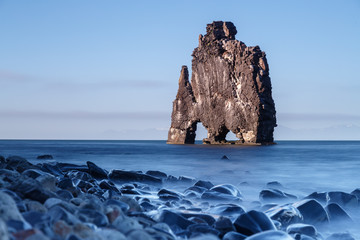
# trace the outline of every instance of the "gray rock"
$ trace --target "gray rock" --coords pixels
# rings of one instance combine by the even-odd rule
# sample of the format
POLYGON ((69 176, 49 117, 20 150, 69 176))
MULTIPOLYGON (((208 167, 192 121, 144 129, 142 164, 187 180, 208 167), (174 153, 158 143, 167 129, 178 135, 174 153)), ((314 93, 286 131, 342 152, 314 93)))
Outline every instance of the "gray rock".
POLYGON ((129 234, 127 237, 128 240, 154 240, 154 238, 149 235, 146 231, 140 230, 135 230, 130 233, 129 234))
POLYGON ((307 235, 312 237, 316 237, 317 235, 317 231, 315 227, 311 225, 307 224, 296 223, 298 224, 293 224, 289 226, 288 226, 286 231, 290 234, 295 234, 297 233, 307 235))
POLYGON ((93 177, 97 179, 107 179, 108 177, 108 172, 105 170, 101 168, 94 163, 89 161, 87 161, 87 165, 89 170, 90 175, 93 177))
POLYGON ((215 214, 223 216, 227 216, 238 215, 245 213, 245 211, 241 206, 234 204, 219 204, 209 209, 209 212, 215 214))
POLYGON ((237 231, 238 232, 245 235, 249 236, 263 231, 272 230, 276 230, 276 228, 273 223, 268 216, 261 212, 260 212, 253 210, 242 214, 235 220, 234 225, 237 231))
POLYGON ((347 208, 353 208, 358 207, 358 200, 356 196, 352 194, 350 194, 343 192, 335 191, 337 192, 328 192, 329 200, 328 204, 329 203, 336 203, 342 207, 347 208))
POLYGON ((81 221, 85 222, 89 222, 94 224, 99 227, 104 227, 108 225, 109 224, 108 219, 104 214, 98 211, 93 210, 89 209, 80 209, 76 214, 81 221))
POLYGON ((247 238, 245 239, 248 240, 295 240, 291 236, 286 233, 282 231, 278 231, 270 230, 271 231, 266 231, 259 233, 258 233, 247 238))
POLYGON ((154 184, 161 184, 162 182, 163 181, 159 178, 144 174, 135 172, 119 170, 112 170, 110 174, 109 173, 109 178, 114 181, 127 182, 148 182, 154 184))
POLYGON ((10 220, 25 221, 19 211, 13 198, 4 192, 0 191, 0 220, 1 218, 4 222, 8 222, 10 220))
POLYGON ((355 239, 351 234, 347 233, 335 233, 333 234, 331 234, 328 238, 327 236, 326 240, 355 240, 355 239))
POLYGON ((242 197, 242 196, 240 192, 236 187, 231 184, 219 184, 221 185, 217 185, 210 188, 211 191, 215 191, 221 193, 230 195, 236 197, 242 197))
POLYGON ((9 240, 9 236, 6 224, 5 223, 1 218, 0 220, 0 239, 5 240, 9 240))
POLYGON ((195 223, 188 220, 179 214, 176 213, 168 210, 163 210, 160 215, 158 219, 158 222, 163 222, 169 225, 171 229, 176 229, 174 228, 178 227, 182 229, 186 229, 189 225, 191 225, 195 223))
POLYGON ((303 221, 303 217, 300 212, 297 208, 290 204, 286 204, 278 207, 273 207, 264 212, 273 220, 280 222, 282 226, 286 227, 291 224, 301 222, 303 221))
POLYGON ((6 168, 15 170, 21 173, 26 170, 29 169, 37 169, 38 167, 32 164, 26 160, 26 159, 19 156, 9 156, 6 160, 6 168))
POLYGON ((127 237, 126 239, 125 235, 118 231, 108 228, 102 228, 97 232, 100 237, 101 235, 101 239, 104 240, 127 240, 127 237))
POLYGON ((166 179, 167 178, 167 174, 163 172, 154 170, 150 170, 145 173, 148 175, 162 179, 166 179))
POLYGON ((47 208, 42 204, 40 202, 27 199, 25 199, 24 202, 28 210, 29 211, 33 211, 42 213, 46 213, 47 212, 47 208))
POLYGON ((198 181, 193 185, 196 186, 204 188, 209 189, 213 187, 214 187, 214 183, 213 185, 210 181, 206 181, 200 180, 198 181))
POLYGON ((304 223, 313 224, 315 225, 320 224, 325 224, 329 222, 329 219, 327 213, 320 203, 315 200, 303 200, 299 202, 294 203, 293 206, 297 208, 301 214, 303 218, 304 223))
POLYGON ((52 160, 53 158, 53 156, 49 154, 44 154, 46 155, 41 155, 37 156, 37 159, 40 160, 52 160))
POLYGON ((262 190, 259 195, 260 200, 264 202, 275 202, 292 201, 297 199, 297 197, 293 195, 286 193, 277 189, 264 189, 266 190, 262 190))
POLYGON ((239 233, 237 232, 231 231, 227 233, 223 236, 223 238, 221 239, 226 240, 242 240, 246 239, 247 236, 239 233))
POLYGON ((272 97, 269 70, 265 54, 258 46, 248 47, 242 42, 234 39, 237 31, 233 23, 219 21, 207 25, 207 32, 205 36, 199 35, 199 46, 193 51, 192 70, 192 78, 190 84, 187 67, 183 65, 180 76, 178 93, 173 103, 173 108, 171 125, 168 135, 168 143, 177 144, 194 143, 197 123, 201 122, 208 131, 208 138, 204 139, 203 143, 217 144, 226 143, 225 136, 231 130, 239 139, 236 143, 256 144, 273 143, 273 130, 276 125, 275 106, 272 97))
POLYGON ((330 221, 333 222, 341 221, 342 222, 351 223, 352 221, 351 217, 346 213, 346 211, 337 204, 335 203, 329 203, 325 208, 328 214, 330 221))
POLYGON ((121 232, 126 235, 135 230, 139 230, 143 228, 136 219, 123 215, 119 215, 112 224, 115 228, 121 232))
POLYGON ((221 236, 222 236, 228 232, 232 231, 236 231, 236 230, 230 219, 226 217, 221 217, 223 216, 219 217, 213 225, 214 228, 219 231, 221 236))

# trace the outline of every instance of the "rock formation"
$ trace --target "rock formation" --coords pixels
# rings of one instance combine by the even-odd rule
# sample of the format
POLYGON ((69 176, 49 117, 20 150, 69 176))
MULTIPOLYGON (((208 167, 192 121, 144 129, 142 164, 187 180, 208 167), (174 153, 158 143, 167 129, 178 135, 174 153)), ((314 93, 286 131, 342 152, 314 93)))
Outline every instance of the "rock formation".
POLYGON ((193 50, 191 83, 187 67, 183 65, 180 76, 178 92, 173 104, 172 120, 167 143, 178 144, 194 143, 196 134, 197 123, 201 122, 208 132, 207 138, 203 140, 204 143, 215 144, 227 143, 226 136, 229 131, 233 132, 238 139, 235 143, 240 144, 267 144, 273 142, 273 131, 276 126, 275 105, 272 97, 270 76, 265 53, 260 50, 259 46, 248 47, 242 42, 234 39, 237 31, 233 23, 218 21, 207 25, 207 32, 205 36, 199 35, 199 46, 193 50))

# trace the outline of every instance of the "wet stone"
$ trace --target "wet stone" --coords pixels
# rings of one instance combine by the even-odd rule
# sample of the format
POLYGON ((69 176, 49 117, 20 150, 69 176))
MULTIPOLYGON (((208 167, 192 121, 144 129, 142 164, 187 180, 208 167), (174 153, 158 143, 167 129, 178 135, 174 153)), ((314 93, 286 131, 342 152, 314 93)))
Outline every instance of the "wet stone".
POLYGON ((292 201, 297 199, 296 196, 289 194, 288 194, 277 189, 265 189, 267 190, 262 190, 259 195, 260 200, 265 201, 263 202, 280 201, 292 201))
POLYGON ((219 184, 221 185, 217 185, 209 189, 212 191, 218 192, 221 193, 230 195, 236 197, 242 197, 241 193, 240 192, 236 187, 231 184, 219 184))
POLYGON ((167 178, 167 174, 163 172, 159 171, 150 170, 145 173, 148 175, 162 179, 166 179, 167 178))
POLYGON ((163 210, 160 215, 158 220, 159 222, 163 222, 169 225, 171 229, 178 227, 182 229, 186 229, 188 226, 193 224, 194 223, 190 221, 185 218, 179 214, 173 212, 168 210, 163 210))
POLYGON ((347 208, 354 208, 358 206, 358 200, 356 196, 354 195, 343 192, 328 192, 329 199, 328 203, 336 203, 342 207, 347 208))
POLYGON ((286 204, 281 206, 272 208, 266 211, 265 213, 272 219, 277 221, 281 223, 282 226, 286 227, 291 224, 300 222, 304 219, 303 218, 300 212, 297 208, 290 204, 286 204))
POLYGON ((293 224, 289 226, 288 226, 286 231, 290 234, 294 234, 297 233, 307 235, 312 237, 316 237, 317 233, 317 231, 315 227, 311 225, 307 224, 296 223, 298 224, 293 224))
POLYGON ((210 209, 209 212, 215 214, 224 216, 239 215, 245 213, 245 210, 241 207, 239 205, 233 204, 218 204, 210 209))
POLYGON ((165 189, 161 189, 157 194, 161 200, 166 200, 164 201, 171 200, 180 200, 181 197, 180 194, 173 191, 172 191, 165 189))
POLYGON ((148 182, 154 184, 161 184, 162 182, 163 181, 159 178, 144 174, 135 172, 119 170, 112 170, 109 176, 110 179, 116 181, 130 182, 134 181, 135 182, 148 182))
POLYGON ((187 231, 191 233, 189 237, 194 237, 205 234, 211 234, 217 236, 221 233, 217 230, 206 224, 192 224, 187 227, 187 231))
POLYGON ((325 224, 329 222, 329 219, 327 214, 325 210, 321 205, 320 203, 315 200, 303 200, 299 202, 294 203, 293 206, 297 208, 301 214, 303 218, 304 223, 313 224, 325 224))
POLYGON ((329 218, 331 222, 337 221, 348 222, 346 223, 351 223, 352 221, 351 217, 346 213, 346 211, 337 204, 335 203, 329 203, 325 208, 328 214, 329 218))
POLYGON ((282 184, 280 182, 276 181, 271 181, 273 182, 268 182, 266 185, 267 188, 270 188, 275 189, 273 188, 277 189, 281 189, 284 188, 282 184))
POLYGON ((207 189, 209 189, 213 187, 214 187, 214 183, 213 185, 210 181, 206 181, 201 180, 197 181, 194 185, 195 186, 207 189))
POLYGON ((274 225, 268 216, 261 212, 255 211, 256 210, 252 210, 243 214, 242 214, 235 220, 234 225, 237 231, 238 232, 242 234, 250 236, 250 235, 264 231, 269 230, 274 230, 276 229, 274 225))
POLYGON ((247 236, 237 232, 232 231, 227 233, 223 236, 223 238, 221 239, 226 240, 242 240, 246 239, 247 236))
POLYGON ((107 179, 108 177, 108 172, 98 166, 95 163, 88 161, 86 163, 88 167, 89 171, 89 174, 93 177, 97 179, 107 179))
POLYGON ((307 199, 313 199, 323 204, 326 204, 328 202, 329 198, 327 193, 325 192, 317 193, 319 192, 314 192, 311 194, 304 198, 307 199))
POLYGON ((277 231, 271 230, 273 231, 266 231, 259 233, 258 233, 247 238, 245 239, 248 240, 294 240, 290 235, 282 231, 277 231))
POLYGON ((221 236, 222 236, 228 232, 232 231, 236 231, 234 226, 229 218, 220 216, 213 225, 214 228, 219 231, 220 235, 221 236))
POLYGON ((76 215, 80 218, 79 219, 85 222, 89 222, 94 224, 99 227, 104 227, 108 225, 109 223, 107 218, 105 215, 98 211, 87 209, 81 209, 83 210, 79 210, 76 215))
POLYGON ((49 154, 46 154, 42 155, 38 155, 36 159, 41 160, 52 160, 53 158, 53 156, 49 154))

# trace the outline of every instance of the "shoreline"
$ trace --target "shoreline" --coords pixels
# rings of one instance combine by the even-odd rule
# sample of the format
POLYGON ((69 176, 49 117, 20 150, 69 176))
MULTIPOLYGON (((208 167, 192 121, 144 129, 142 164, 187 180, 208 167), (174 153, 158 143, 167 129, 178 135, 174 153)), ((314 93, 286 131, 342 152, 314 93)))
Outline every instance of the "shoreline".
POLYGON ((313 193, 303 199, 285 192, 281 184, 277 182, 269 182, 266 189, 259 192, 259 201, 255 201, 252 208, 244 208, 243 203, 246 198, 237 187, 226 183, 215 186, 205 179, 195 179, 183 176, 177 177, 156 170, 147 172, 119 170, 106 171, 90 161, 85 165, 56 162, 42 162, 35 165, 20 157, 13 156, 6 158, 0 156, 0 187, 0 207, 4 214, 0 215, 0 239, 67 239, 199 239, 263 239, 276 236, 278 240, 310 237, 314 239, 338 239, 328 230, 336 225, 339 232, 349 231, 347 240, 351 238, 352 225, 357 225, 351 215, 359 212, 360 189, 355 190, 351 193, 339 192, 313 193), (185 190, 177 192, 179 186, 185 190))

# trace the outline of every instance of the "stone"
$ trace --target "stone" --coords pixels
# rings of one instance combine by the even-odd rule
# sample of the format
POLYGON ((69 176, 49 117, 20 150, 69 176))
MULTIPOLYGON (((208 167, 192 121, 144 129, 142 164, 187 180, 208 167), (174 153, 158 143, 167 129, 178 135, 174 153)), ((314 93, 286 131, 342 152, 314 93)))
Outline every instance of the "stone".
POLYGON ((225 240, 242 240, 246 239, 247 236, 237 232, 231 231, 229 232, 228 232, 224 235, 222 239, 225 240))
POLYGON ((355 240, 355 238, 349 233, 336 233, 332 234, 328 237, 327 236, 326 240, 355 240))
POLYGON ((278 231, 270 230, 271 231, 266 231, 259 233, 256 234, 251 236, 251 237, 246 238, 246 240, 295 240, 290 235, 282 231, 278 231))
POLYGON ((202 213, 198 213, 185 211, 183 212, 181 212, 181 216, 182 216, 188 219, 191 218, 195 217, 201 219, 208 225, 212 226, 215 222, 216 221, 214 217, 210 215, 202 213))
POLYGON ((197 181, 194 185, 195 186, 204 188, 209 189, 213 187, 214 187, 214 183, 213 185, 210 181, 206 181, 201 180, 197 181))
POLYGON ((89 209, 82 209, 78 211, 76 215, 77 215, 80 220, 84 222, 89 222, 94 224, 99 227, 104 227, 108 225, 109 223, 108 218, 102 213, 98 211, 89 209))
POLYGON ((120 208, 122 212, 127 212, 130 208, 130 206, 126 203, 118 200, 112 199, 108 199, 110 200, 105 201, 105 205, 109 206, 114 205, 120 208))
POLYGON ((249 236, 263 231, 272 230, 276 230, 276 228, 270 218, 265 214, 264 213, 253 210, 250 211, 243 214, 242 214, 235 220, 234 225, 237 231, 238 232, 245 235, 249 236))
POLYGON ((24 219, 18 210, 18 209, 15 202, 12 197, 7 194, 4 192, 0 191, 0 220, 1 218, 4 222, 8 222, 9 220, 13 220, 24 221, 24 219))
POLYGON ((165 189, 161 189, 157 194, 161 200, 166 200, 164 201, 171 200, 180 200, 181 196, 180 194, 175 192, 176 191, 172 191, 165 189))
POLYGON ((329 197, 327 193, 328 192, 313 192, 313 193, 306 197, 304 198, 307 199, 313 199, 323 204, 325 204, 329 201, 329 197))
POLYGON ((236 197, 242 197, 242 196, 240 192, 236 187, 231 184, 219 184, 221 185, 217 185, 209 189, 212 191, 215 191, 221 193, 230 195, 236 197))
POLYGON ((358 207, 358 200, 356 196, 352 194, 347 193, 338 191, 333 191, 335 192, 328 192, 329 199, 328 203, 336 203, 342 207, 347 208, 353 208, 358 207))
POLYGON ((277 189, 264 189, 266 190, 262 190, 259 195, 260 200, 264 202, 280 202, 296 200, 297 198, 296 196, 286 193, 277 189))
POLYGON ((44 188, 41 184, 41 183, 33 179, 26 176, 21 176, 9 186, 9 189, 15 192, 20 196, 23 198, 31 199, 32 200, 39 201, 40 203, 44 203, 48 198, 52 197, 56 197, 55 193, 52 192, 44 188))
POLYGON ((24 202, 28 210, 29 211, 33 211, 42 213, 46 213, 47 212, 47 208, 42 204, 40 202, 27 199, 25 200, 24 201, 24 202))
POLYGON ((218 215, 225 216, 239 215, 245 213, 245 211, 241 206, 234 204, 219 204, 209 209, 209 211, 210 213, 218 215))
POLYGON ((276 189, 280 189, 284 188, 282 184, 280 182, 276 181, 271 181, 273 182, 268 182, 266 185, 266 187, 276 189))
POLYGON ((154 170, 150 170, 145 173, 148 175, 162 179, 166 179, 167 178, 167 174, 163 172, 154 170))
POLYGON ((32 227, 36 227, 38 224, 45 223, 49 220, 49 217, 43 213, 35 211, 29 211, 22 214, 24 218, 32 227))
POLYGON ((190 236, 191 237, 195 237, 200 236, 205 234, 209 234, 217 236, 221 233, 219 231, 206 224, 193 224, 187 227, 187 231, 191 233, 190 236))
POLYGON ((173 109, 167 143, 176 144, 194 143, 196 133, 197 123, 201 122, 208 132, 208 137, 202 142, 212 144, 221 144, 226 143, 226 134, 230 131, 234 133, 239 140, 234 143, 243 144, 267 144, 273 142, 273 132, 276 125, 275 106, 272 96, 268 65, 265 54, 258 46, 248 47, 242 42, 234 39, 237 31, 233 23, 217 21, 207 25, 207 34, 199 37, 199 46, 193 52, 191 84, 189 78, 187 66, 182 67, 177 95, 173 103, 173 109))
POLYGON ((224 236, 227 232, 233 231, 237 231, 236 230, 230 219, 226 217, 220 216, 213 225, 214 228, 220 232, 220 236, 224 236))
POLYGON ((293 224, 287 227, 286 231, 290 234, 295 234, 297 233, 307 235, 312 237, 316 237, 317 235, 317 231, 315 227, 311 225, 307 224, 306 224, 296 223, 298 224, 293 224))
POLYGON ((37 159, 40 160, 52 160, 53 158, 53 156, 48 154, 44 154, 46 155, 41 155, 37 156, 37 159))
POLYGON ((149 235, 146 231, 140 230, 134 230, 136 231, 132 231, 127 237, 128 240, 154 240, 154 238, 149 235))
POLYGON ((333 222, 341 221, 342 222, 351 223, 352 221, 351 217, 346 213, 346 211, 337 204, 335 203, 329 203, 325 208, 328 214, 329 218, 330 221, 333 222))
POLYGON ((163 210, 160 215, 158 219, 158 222, 162 222, 168 224, 171 229, 178 227, 182 229, 186 229, 189 225, 195 224, 179 214, 176 213, 168 210, 163 210))
POLYGON ((86 162, 89 170, 89 174, 96 179, 107 179, 108 177, 108 172, 98 166, 94 163, 90 161, 88 161, 86 162))
POLYGON ((6 168, 8 169, 12 169, 17 171, 21 173, 26 170, 29 169, 33 168, 37 168, 38 167, 34 165, 27 161, 26 159, 19 156, 9 156, 6 160, 6 164, 7 164, 6 168))
POLYGON ((98 233, 102 240, 127 240, 127 238, 121 232, 111 229, 99 229, 98 233))
POLYGON ((300 212, 297 208, 290 204, 285 204, 287 205, 278 206, 268 209, 268 210, 264 212, 273 220, 280 222, 283 227, 286 227, 291 224, 296 223, 303 221, 303 217, 300 212))
POLYGON ((154 184, 161 184, 162 182, 163 181, 159 178, 144 174, 135 172, 119 170, 112 170, 110 174, 109 173, 109 178, 114 181, 127 182, 146 182, 154 184))
POLYGON ((139 223, 139 222, 134 219, 135 218, 128 217, 124 215, 119 215, 112 224, 115 228, 121 232, 126 235, 135 230, 139 230, 143 228, 139 223))
POLYGON ((318 201, 311 199, 306 199, 299 202, 294 203, 293 206, 297 208, 301 214, 303 218, 303 222, 305 223, 317 225, 318 224, 325 224, 329 222, 329 219, 327 214, 325 210, 318 201))
POLYGON ((360 188, 359 188, 355 189, 355 190, 351 192, 351 194, 356 196, 359 201, 360 199, 360 188))
POLYGON ((9 236, 7 227, 5 223, 1 218, 0 220, 0 239, 5 240, 9 240, 9 236))

